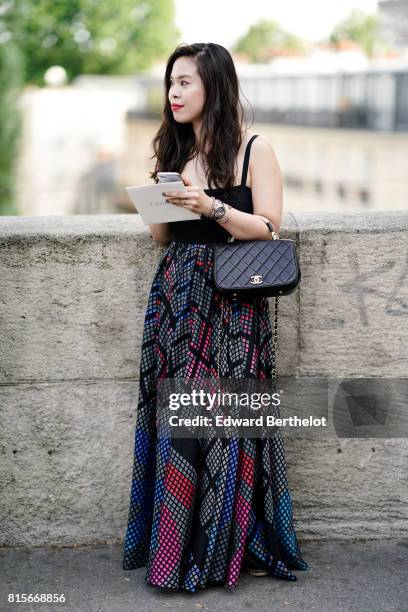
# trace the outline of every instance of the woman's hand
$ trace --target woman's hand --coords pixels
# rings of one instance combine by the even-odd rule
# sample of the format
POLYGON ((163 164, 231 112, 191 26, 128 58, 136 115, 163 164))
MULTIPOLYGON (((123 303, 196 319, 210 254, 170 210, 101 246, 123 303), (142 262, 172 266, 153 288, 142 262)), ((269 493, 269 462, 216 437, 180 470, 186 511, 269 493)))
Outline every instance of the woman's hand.
POLYGON ((201 187, 192 184, 192 182, 186 177, 181 176, 183 182, 186 187, 185 191, 174 192, 170 191, 162 192, 170 203, 182 206, 187 209, 197 214, 208 216, 212 210, 212 198, 207 195, 201 187))

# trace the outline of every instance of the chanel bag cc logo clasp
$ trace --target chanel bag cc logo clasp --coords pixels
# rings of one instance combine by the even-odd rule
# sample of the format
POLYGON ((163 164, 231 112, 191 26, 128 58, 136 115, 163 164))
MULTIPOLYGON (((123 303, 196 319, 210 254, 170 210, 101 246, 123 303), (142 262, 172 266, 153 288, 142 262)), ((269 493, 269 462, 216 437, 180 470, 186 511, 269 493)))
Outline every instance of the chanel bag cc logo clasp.
POLYGON ((253 275, 250 277, 251 281, 250 279, 251 284, 259 284, 263 283, 263 279, 262 275, 253 275))

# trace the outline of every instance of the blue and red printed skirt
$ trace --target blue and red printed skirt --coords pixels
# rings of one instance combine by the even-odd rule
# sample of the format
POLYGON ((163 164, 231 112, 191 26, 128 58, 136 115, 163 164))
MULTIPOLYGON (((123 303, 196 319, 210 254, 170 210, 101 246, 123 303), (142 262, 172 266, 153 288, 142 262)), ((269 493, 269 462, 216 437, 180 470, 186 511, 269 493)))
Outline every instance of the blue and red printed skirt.
MULTIPOLYGON (((157 378, 217 377, 217 330, 221 315, 221 295, 213 285, 213 245, 172 241, 161 255, 149 296, 144 325, 140 369, 140 381, 129 514, 123 554, 123 569, 128 570, 146 566, 146 583, 175 590, 194 592, 209 585, 237 586, 240 570, 247 566, 267 569, 271 576, 293 581, 298 579, 290 569, 309 570, 308 564, 302 559, 293 524, 292 504, 288 486, 283 440, 280 433, 271 438, 178 438, 157 436, 156 423, 157 378)), ((273 351, 272 327, 267 298, 258 297, 249 301, 231 299, 224 313, 227 350, 221 353, 220 374, 221 378, 271 378, 273 351)))

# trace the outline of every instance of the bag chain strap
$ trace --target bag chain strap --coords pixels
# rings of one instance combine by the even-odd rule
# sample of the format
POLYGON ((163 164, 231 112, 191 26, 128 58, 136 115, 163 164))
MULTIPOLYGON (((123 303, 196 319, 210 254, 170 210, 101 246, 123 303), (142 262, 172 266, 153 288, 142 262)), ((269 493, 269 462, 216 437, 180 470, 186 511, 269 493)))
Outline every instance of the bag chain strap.
MULTIPOLYGON (((276 381, 277 377, 276 372, 276 364, 277 342, 278 311, 279 301, 279 296, 276 296, 275 299, 274 317, 273 330, 273 340, 272 363, 272 375, 273 387, 276 392, 276 381)), ((218 348, 217 371, 218 379, 220 379, 220 371, 221 341, 221 329, 225 330, 224 329, 224 297, 222 294, 221 299, 221 319, 220 332, 218 335, 218 348)), ((231 315, 231 307, 230 309, 230 317, 231 315)))
MULTIPOLYGON (((279 301, 279 296, 275 296, 275 300, 273 334, 272 370, 273 389, 276 391, 276 364, 277 342, 278 311, 279 301)), ((221 330, 224 330, 224 295, 221 293, 221 319, 220 332, 218 335, 218 348, 217 371, 218 378, 220 381, 220 366, 221 344, 221 330)), ((272 239, 279 239, 279 236, 273 230, 272 224, 270 223, 266 223, 272 234, 272 239)), ((233 299, 236 300, 236 295, 233 293, 233 299)), ((230 317, 232 313, 231 304, 230 306, 230 317)))

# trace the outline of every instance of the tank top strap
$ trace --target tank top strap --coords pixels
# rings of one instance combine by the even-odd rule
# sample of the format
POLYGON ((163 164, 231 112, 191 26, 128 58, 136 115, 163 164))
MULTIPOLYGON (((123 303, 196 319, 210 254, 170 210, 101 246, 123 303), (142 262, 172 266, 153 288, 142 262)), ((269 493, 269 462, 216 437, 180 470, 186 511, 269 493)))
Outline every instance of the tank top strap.
POLYGON ((252 142, 258 135, 254 135, 249 141, 247 144, 245 152, 243 168, 242 175, 241 186, 245 186, 246 184, 248 168, 249 164, 250 150, 252 142))

